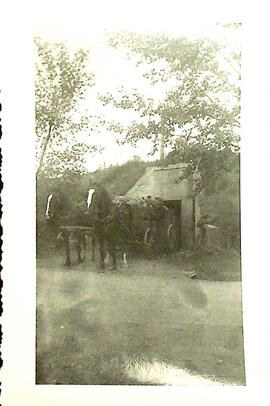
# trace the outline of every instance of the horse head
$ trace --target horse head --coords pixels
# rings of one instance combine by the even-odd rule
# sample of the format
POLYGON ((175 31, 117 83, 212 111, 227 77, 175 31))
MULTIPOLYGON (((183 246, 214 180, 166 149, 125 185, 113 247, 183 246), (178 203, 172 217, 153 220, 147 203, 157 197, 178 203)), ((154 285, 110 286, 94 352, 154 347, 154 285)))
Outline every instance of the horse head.
POLYGON ((45 216, 46 216, 46 219, 51 220, 57 217, 61 211, 62 209, 62 204, 60 196, 56 193, 52 193, 48 196, 47 200, 45 216))
POLYGON ((95 189, 94 188, 90 188, 88 191, 87 196, 87 207, 88 211, 89 211, 91 207, 93 194, 95 193, 95 189))

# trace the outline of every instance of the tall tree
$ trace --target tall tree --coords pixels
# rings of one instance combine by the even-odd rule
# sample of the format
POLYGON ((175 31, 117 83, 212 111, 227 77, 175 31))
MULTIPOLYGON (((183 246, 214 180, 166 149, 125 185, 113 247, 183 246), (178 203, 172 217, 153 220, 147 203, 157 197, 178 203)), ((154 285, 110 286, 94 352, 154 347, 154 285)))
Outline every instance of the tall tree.
MULTIPOLYGON (((146 98, 135 89, 130 95, 123 88, 118 95, 107 94, 99 96, 104 104, 111 104, 116 107, 126 109, 132 109, 138 112, 138 119, 134 121, 128 126, 123 126, 119 123, 109 123, 109 128, 122 136, 122 141, 135 144, 142 138, 152 140, 154 153, 159 147, 160 143, 174 151, 172 159, 188 163, 186 176, 196 170, 200 171, 202 178, 205 182, 220 168, 230 165, 228 158, 239 151, 240 104, 239 76, 227 64, 226 69, 221 67, 226 63, 223 53, 224 49, 223 45, 206 38, 196 38, 190 39, 185 37, 171 38, 164 35, 144 35, 123 33, 110 36, 110 45, 117 48, 125 47, 129 56, 145 69, 144 76, 149 79, 152 85, 167 83, 168 89, 163 100, 156 100, 152 98, 146 98)), ((226 58, 232 58, 232 54, 226 53, 226 58)))
POLYGON ((51 44, 44 42, 38 37, 35 41, 37 53, 35 90, 35 110, 37 145, 37 156, 38 160, 37 169, 37 177, 43 169, 51 174, 58 174, 66 169, 71 168, 74 170, 83 170, 84 157, 87 152, 95 151, 96 147, 82 140, 83 138, 78 139, 77 135, 82 132, 91 131, 96 125, 95 119, 87 113, 84 115, 81 114, 82 109, 81 104, 89 87, 94 86, 94 74, 89 71, 87 65, 88 52, 80 49, 72 54, 64 43, 55 43, 51 44))

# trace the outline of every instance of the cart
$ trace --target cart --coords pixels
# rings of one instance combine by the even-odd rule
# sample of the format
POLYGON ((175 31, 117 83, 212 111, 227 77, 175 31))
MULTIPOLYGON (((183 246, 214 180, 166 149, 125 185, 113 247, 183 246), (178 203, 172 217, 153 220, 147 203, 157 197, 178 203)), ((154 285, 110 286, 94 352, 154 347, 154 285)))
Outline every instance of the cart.
POLYGON ((126 199, 124 203, 130 206, 132 214, 132 227, 131 244, 134 246, 140 246, 143 250, 147 257, 153 257, 162 253, 174 253, 179 247, 179 235, 180 235, 178 222, 176 217, 172 210, 167 207, 161 199, 126 199))

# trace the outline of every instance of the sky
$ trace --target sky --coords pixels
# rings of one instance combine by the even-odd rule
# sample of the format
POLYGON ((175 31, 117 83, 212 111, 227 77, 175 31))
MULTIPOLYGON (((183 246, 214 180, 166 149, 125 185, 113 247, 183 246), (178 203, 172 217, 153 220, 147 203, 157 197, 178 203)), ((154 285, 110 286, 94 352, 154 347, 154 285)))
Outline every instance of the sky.
MULTIPOLYGON (((122 113, 109 107, 104 108, 97 100, 97 94, 109 91, 115 94, 115 89, 120 86, 130 90, 136 88, 146 95, 162 98, 164 91, 159 85, 153 89, 132 62, 127 60, 122 53, 107 46, 105 33, 127 30, 132 32, 157 33, 165 33, 172 36, 202 34, 217 39, 223 37, 223 30, 216 23, 241 22, 241 7, 237 8, 237 2, 216 2, 208 1, 200 2, 162 1, 164 2, 150 0, 140 1, 123 0, 105 1, 85 1, 79 0, 75 2, 55 1, 50 0, 45 3, 36 2, 42 7, 36 7, 34 30, 36 35, 48 41, 65 41, 71 50, 81 47, 90 50, 90 68, 96 74, 95 87, 91 89, 86 99, 86 106, 92 115, 105 115, 106 119, 119 120, 125 122, 131 121, 134 117, 134 113, 122 113)), ((151 145, 148 141, 141 141, 135 148, 128 145, 117 146, 114 133, 109 133, 104 129, 101 133, 91 136, 91 142, 100 144, 104 148, 102 153, 87 158, 87 168, 92 171, 101 166, 124 162, 136 155, 144 159, 156 159, 159 155, 149 156, 151 145)), ((233 35, 228 39, 233 42, 239 40, 233 35)))

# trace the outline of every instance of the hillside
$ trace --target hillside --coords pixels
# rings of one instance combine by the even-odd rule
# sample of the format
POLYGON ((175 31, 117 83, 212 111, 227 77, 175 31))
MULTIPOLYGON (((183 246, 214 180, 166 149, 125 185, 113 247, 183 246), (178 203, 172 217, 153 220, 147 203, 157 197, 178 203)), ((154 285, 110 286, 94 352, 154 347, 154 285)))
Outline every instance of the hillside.
POLYGON ((150 166, 149 163, 133 160, 135 161, 130 161, 122 165, 112 166, 111 167, 99 170, 93 173, 93 179, 101 181, 108 191, 113 198, 118 195, 123 195, 127 193, 129 189, 131 189, 138 180, 144 173, 147 166, 150 166))

